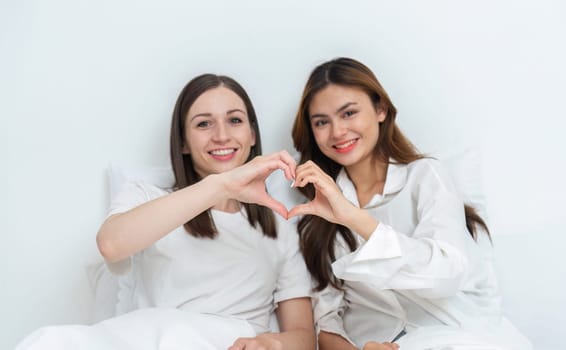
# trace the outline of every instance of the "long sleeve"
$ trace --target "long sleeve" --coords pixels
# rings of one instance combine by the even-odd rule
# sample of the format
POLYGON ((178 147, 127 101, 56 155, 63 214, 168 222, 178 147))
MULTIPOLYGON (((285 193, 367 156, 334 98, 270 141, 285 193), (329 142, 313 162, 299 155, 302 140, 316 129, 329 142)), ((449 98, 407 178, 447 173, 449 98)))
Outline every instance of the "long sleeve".
POLYGON ((390 227, 380 216, 380 206, 368 209, 380 222, 367 242, 363 242, 357 250, 338 259, 333 265, 333 271, 338 278, 350 281, 370 282, 382 289, 411 290, 424 298, 441 298, 455 294, 460 288, 468 267, 466 241, 471 239, 466 229, 463 202, 446 175, 430 161, 423 161, 408 170, 407 183, 385 206, 390 206, 385 219, 390 218, 393 222, 390 227), (414 226, 405 232, 398 231, 393 225, 398 223, 402 226, 403 221, 414 221, 414 226))
POLYGON ((313 310, 316 329, 316 333, 319 334, 321 330, 330 333, 338 334, 351 343, 355 343, 349 338, 344 329, 343 320, 343 316, 346 306, 343 292, 329 285, 324 289, 322 291, 313 293, 312 298, 313 310))

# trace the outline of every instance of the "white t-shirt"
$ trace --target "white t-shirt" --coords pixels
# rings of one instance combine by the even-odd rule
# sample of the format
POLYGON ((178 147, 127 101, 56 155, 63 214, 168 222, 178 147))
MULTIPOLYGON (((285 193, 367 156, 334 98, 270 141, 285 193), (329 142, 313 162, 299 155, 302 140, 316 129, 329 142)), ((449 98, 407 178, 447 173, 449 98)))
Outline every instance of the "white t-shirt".
MULTIPOLYGON (((330 286, 313 296, 314 312, 317 329, 339 334, 360 346, 369 341, 390 341, 404 329, 409 333, 428 327, 448 326, 460 330, 489 335, 489 340, 499 344, 522 344, 509 348, 518 349, 528 348, 528 342, 506 322, 502 325, 500 296, 493 266, 489 240, 483 231, 479 232, 479 242, 475 242, 466 229, 463 201, 448 175, 443 170, 437 160, 423 159, 405 165, 389 164, 383 194, 374 196, 364 208, 380 223, 367 241, 355 233, 359 248, 351 253, 340 239, 336 245, 336 260, 332 265, 334 274, 345 281, 343 292, 330 286)), ((359 207, 356 189, 343 169, 335 180, 346 198, 359 207)))
MULTIPOLYGON (((183 227, 179 227, 149 247, 125 260, 109 265, 111 271, 119 275, 121 288, 119 297, 123 312, 145 307, 171 307, 189 311, 247 320, 259 334, 269 331, 270 317, 278 302, 289 299, 310 296, 311 281, 298 248, 298 236, 294 228, 276 215, 278 226, 278 238, 274 239, 264 236, 261 230, 251 227, 243 210, 236 213, 227 213, 211 209, 212 216, 219 234, 213 239, 195 237, 187 233, 183 227)), ((157 187, 139 182, 127 183, 112 203, 108 216, 127 211, 144 203, 170 193, 157 187)))

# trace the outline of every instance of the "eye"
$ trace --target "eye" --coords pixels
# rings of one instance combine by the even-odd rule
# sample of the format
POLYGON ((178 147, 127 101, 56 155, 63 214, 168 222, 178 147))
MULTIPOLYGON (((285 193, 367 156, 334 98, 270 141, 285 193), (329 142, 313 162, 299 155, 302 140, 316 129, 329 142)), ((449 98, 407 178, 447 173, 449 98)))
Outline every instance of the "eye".
POLYGON ((344 112, 344 117, 348 118, 354 116, 357 112, 357 110, 348 110, 344 112))
POLYGON ((239 124, 243 123, 243 119, 239 117, 232 117, 229 119, 230 123, 235 124, 239 124))
POLYGON ((205 128, 209 127, 211 123, 208 121, 201 121, 197 123, 196 127, 199 128, 205 128))
POLYGON ((326 119, 316 119, 313 124, 314 127, 321 127, 329 123, 328 122, 326 119))

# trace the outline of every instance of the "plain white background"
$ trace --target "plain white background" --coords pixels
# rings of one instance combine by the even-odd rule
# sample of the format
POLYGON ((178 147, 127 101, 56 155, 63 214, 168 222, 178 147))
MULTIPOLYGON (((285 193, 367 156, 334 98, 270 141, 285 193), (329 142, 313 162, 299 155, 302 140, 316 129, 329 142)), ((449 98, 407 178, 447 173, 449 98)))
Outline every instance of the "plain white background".
POLYGON ((503 282, 521 278, 527 282, 521 290, 505 291, 514 306, 506 310, 515 323, 543 350, 565 347, 557 320, 563 320, 566 306, 556 288, 565 289, 565 270, 558 268, 566 241, 563 221, 565 186, 564 96, 566 81, 566 8, 561 1, 350 1, 188 1, 101 1, 71 0, 31 1, 0 0, 0 153, 2 158, 0 208, 0 349, 10 349, 27 333, 46 324, 89 323, 92 296, 83 268, 99 259, 94 240, 108 203, 106 171, 111 162, 142 165, 168 165, 168 131, 171 112, 178 92, 196 74, 211 72, 232 75, 248 90, 259 116, 265 150, 291 149, 290 127, 304 82, 312 67, 338 55, 357 58, 374 70, 399 110, 398 119, 403 130, 424 152, 453 150, 468 144, 481 148, 483 184, 488 202, 489 223, 496 241, 519 242, 522 249, 504 245, 504 252, 521 264, 507 263, 503 282))

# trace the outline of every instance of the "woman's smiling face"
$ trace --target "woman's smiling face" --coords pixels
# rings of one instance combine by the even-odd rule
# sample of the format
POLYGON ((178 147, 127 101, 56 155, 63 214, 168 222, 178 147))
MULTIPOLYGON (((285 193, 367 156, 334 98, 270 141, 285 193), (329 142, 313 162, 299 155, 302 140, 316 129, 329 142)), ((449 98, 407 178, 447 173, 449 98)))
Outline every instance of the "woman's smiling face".
POLYGON ((386 116, 385 112, 377 108, 368 95, 363 90, 335 84, 331 84, 315 94, 309 106, 310 123, 315 140, 322 153, 334 161, 345 167, 356 165, 363 161, 373 159, 379 135, 379 124, 384 121, 386 116))
POLYGON ((185 145, 182 153, 191 155, 193 165, 197 173, 203 178, 208 175, 224 172, 232 169, 245 163, 249 156, 251 148, 255 145, 255 135, 252 129, 244 102, 236 93, 223 86, 206 91, 196 99, 187 113, 185 127, 185 145))

